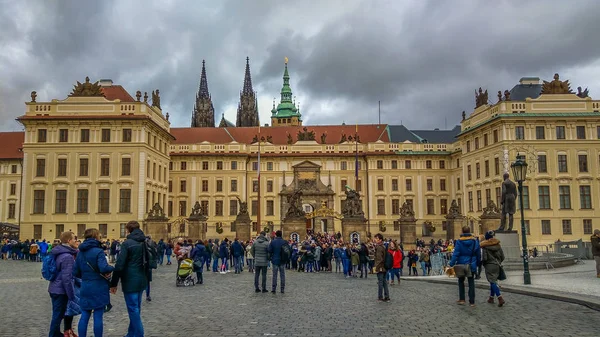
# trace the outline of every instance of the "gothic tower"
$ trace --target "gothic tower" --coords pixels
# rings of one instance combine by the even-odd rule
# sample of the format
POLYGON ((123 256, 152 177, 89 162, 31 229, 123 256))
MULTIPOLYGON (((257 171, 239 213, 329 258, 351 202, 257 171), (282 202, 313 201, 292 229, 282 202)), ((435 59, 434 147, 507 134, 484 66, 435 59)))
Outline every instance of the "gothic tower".
POLYGON ((201 79, 193 111, 191 125, 193 127, 215 127, 215 123, 214 108, 210 94, 208 88, 205 66, 205 62, 203 59, 202 66, 201 79))
POLYGON ((259 118, 256 94, 253 89, 249 65, 249 58, 247 57, 243 90, 240 93, 240 100, 237 113, 236 126, 241 127, 259 126, 259 118))

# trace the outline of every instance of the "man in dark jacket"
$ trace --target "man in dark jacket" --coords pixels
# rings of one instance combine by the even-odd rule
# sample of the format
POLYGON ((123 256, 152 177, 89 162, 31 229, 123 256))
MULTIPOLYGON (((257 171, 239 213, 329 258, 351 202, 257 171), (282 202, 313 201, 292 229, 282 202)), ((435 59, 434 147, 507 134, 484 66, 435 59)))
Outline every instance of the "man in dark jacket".
POLYGON ((592 251, 596 265, 596 268, 597 278, 600 278, 600 230, 596 229, 591 237, 592 251))
POLYGON ((256 293, 261 292, 259 288, 258 279, 259 281, 259 275, 262 275, 262 292, 264 293, 269 292, 266 289, 266 279, 268 260, 268 251, 269 245, 267 240, 265 237, 266 234, 263 230, 260 235, 255 241, 251 249, 251 253, 254 257, 255 265, 255 276, 254 283, 256 293))
POLYGON ((58 274, 54 280, 49 283, 48 291, 52 301, 52 317, 49 330, 49 337, 61 337, 64 335, 60 331, 60 324, 64 317, 67 308, 68 300, 75 300, 73 284, 73 275, 74 255, 77 253, 75 248, 77 239, 72 232, 65 232, 60 235, 61 245, 55 247, 51 252, 52 256, 55 260, 58 274))
POLYGON ((228 266, 229 250, 228 244, 228 240, 226 237, 221 243, 219 247, 219 256, 221 260, 222 264, 221 265, 221 273, 224 274, 228 272, 229 272, 228 266))
POLYGON ((468 294, 470 306, 475 306, 475 288, 474 275, 481 260, 481 251, 479 242, 470 232, 470 226, 463 226, 459 240, 455 240, 455 245, 452 257, 449 263, 450 268, 456 265, 461 265, 461 269, 465 271, 465 275, 461 277, 457 271, 457 275, 459 288, 459 300, 456 302, 460 305, 465 305, 465 277, 468 281, 469 289, 468 294), (467 271, 465 266, 469 266, 467 271))
POLYGON ((144 336, 144 331, 141 316, 141 307, 143 291, 147 288, 148 282, 149 268, 143 261, 147 261, 146 252, 144 243, 146 238, 137 221, 129 221, 126 226, 127 231, 130 233, 125 241, 121 246, 121 251, 117 259, 111 282, 111 293, 116 294, 118 284, 121 279, 122 289, 130 321, 127 336, 144 336))
POLYGON ((232 253, 234 261, 235 273, 236 274, 242 273, 241 272, 242 267, 241 262, 241 258, 244 252, 244 248, 243 247, 239 241, 236 237, 232 245, 232 253))
POLYGON ((269 245, 268 252, 272 262, 273 266, 272 289, 271 293, 276 293, 278 272, 279 272, 281 280, 281 293, 284 293, 285 287, 285 263, 282 263, 281 256, 281 250, 283 246, 288 244, 282 237, 282 230, 276 231, 276 236, 269 245))
POLYGON ((161 238, 158 243, 157 246, 158 259, 158 263, 159 265, 163 265, 165 252, 166 248, 166 245, 163 239, 164 238, 161 238))
POLYGON ((378 300, 386 302, 390 301, 388 285, 386 281, 386 274, 387 272, 384 266, 386 253, 386 249, 383 243, 383 237, 381 233, 377 233, 374 238, 375 246, 375 265, 374 267, 377 274, 378 282, 378 300))

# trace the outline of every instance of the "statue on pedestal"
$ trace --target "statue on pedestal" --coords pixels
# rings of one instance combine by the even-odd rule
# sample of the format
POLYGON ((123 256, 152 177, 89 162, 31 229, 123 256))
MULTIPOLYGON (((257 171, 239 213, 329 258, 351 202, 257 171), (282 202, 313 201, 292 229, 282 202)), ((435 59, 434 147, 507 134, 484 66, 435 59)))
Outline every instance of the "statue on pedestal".
POLYGON ((346 186, 346 192, 345 190, 346 197, 343 207, 342 213, 344 217, 364 217, 364 211, 362 210, 362 206, 360 200, 360 195, 357 191, 352 189, 348 186, 346 186))
POLYGON ((410 220, 414 221, 415 219, 415 213, 413 209, 412 205, 405 201, 401 207, 400 210, 400 219, 410 220))
POLYGON ((497 230, 497 232, 508 231, 513 231, 513 216, 516 211, 517 188, 514 182, 509 179, 509 175, 510 174, 506 173, 503 175, 504 181, 502 184, 501 209, 501 222, 500 226, 497 230), (506 228, 506 214, 510 215, 509 216, 508 223, 508 228, 506 228))
POLYGON ((192 211, 189 217, 189 219, 190 219, 194 220, 203 218, 205 213, 202 207, 199 202, 197 200, 192 209, 192 211))
POLYGON ((287 203, 290 205, 286 214, 286 218, 295 218, 304 217, 305 213, 303 209, 302 208, 302 204, 301 200, 302 192, 301 190, 295 190, 292 194, 287 197, 287 203))
POLYGON ((166 219, 165 213, 159 203, 155 203, 152 208, 148 211, 146 220, 162 220, 166 219))

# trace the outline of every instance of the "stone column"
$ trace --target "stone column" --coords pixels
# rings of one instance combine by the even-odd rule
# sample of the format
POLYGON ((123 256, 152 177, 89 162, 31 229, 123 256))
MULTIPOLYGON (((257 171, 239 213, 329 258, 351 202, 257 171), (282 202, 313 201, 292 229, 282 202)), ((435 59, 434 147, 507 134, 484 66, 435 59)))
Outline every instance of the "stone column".
POLYGON ((203 215, 199 214, 192 214, 187 220, 189 225, 188 230, 188 239, 192 239, 193 241, 200 240, 206 240, 207 222, 207 217, 203 215))
POLYGON ((298 233, 301 241, 305 239, 307 234, 306 225, 306 219, 302 217, 289 217, 285 218, 282 224, 282 231, 284 237, 288 237, 292 233, 298 233))
POLYGON ((251 220, 247 212, 243 214, 241 213, 237 215, 235 222, 236 233, 237 238, 241 241, 249 241, 252 236, 252 229, 251 220))
POLYGON ((416 232, 416 220, 413 216, 413 218, 399 218, 400 243, 402 243, 405 250, 416 249, 416 241, 417 237, 416 232))
POLYGON ((459 238, 462 233, 462 227, 467 224, 467 219, 462 215, 460 210, 457 204, 456 200, 452 200, 451 206, 447 215, 446 216, 447 231, 446 240, 455 240, 459 238))
POLYGON ((151 236, 152 240, 158 242, 161 238, 168 239, 168 234, 167 227, 169 220, 164 213, 162 208, 159 203, 155 203, 151 210, 147 213, 147 217, 143 222, 143 231, 145 235, 151 236))
POLYGON ((345 242, 349 242, 351 233, 355 232, 359 234, 361 242, 366 242, 367 238, 367 221, 364 217, 344 217, 342 220, 342 236, 345 242))

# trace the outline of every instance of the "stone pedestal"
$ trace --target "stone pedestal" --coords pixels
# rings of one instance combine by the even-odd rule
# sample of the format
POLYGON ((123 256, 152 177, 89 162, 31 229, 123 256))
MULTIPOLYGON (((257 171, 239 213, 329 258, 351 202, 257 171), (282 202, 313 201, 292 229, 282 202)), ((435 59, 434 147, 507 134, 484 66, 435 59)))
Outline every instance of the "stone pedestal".
POLYGON ((168 234, 167 230, 168 220, 145 220, 143 223, 143 231, 146 236, 151 236, 152 240, 157 242, 161 239, 168 240, 168 234))
POLYGON ((244 214, 240 215, 238 214, 235 221, 236 233, 236 237, 241 241, 248 241, 252 238, 251 220, 248 214, 244 214))
POLYGON ((506 262, 519 262, 523 260, 521 256, 522 252, 518 232, 514 231, 503 231, 501 232, 496 232, 495 238, 499 240, 501 246, 504 253, 506 262))
POLYGON ((205 221, 197 220, 188 220, 188 224, 189 226, 187 235, 188 239, 192 239, 194 241, 199 240, 203 240, 203 242, 206 238, 206 234, 207 224, 205 221))
POLYGON ((367 238, 367 220, 363 217, 344 217, 342 220, 342 237, 345 242, 352 242, 351 237, 354 233, 358 234, 358 238, 360 242, 366 242, 367 238))
POLYGON ((447 232, 446 239, 449 240, 455 240, 459 238, 462 233, 462 227, 468 225, 467 220, 465 217, 459 216, 461 217, 456 217, 451 219, 447 219, 447 232))
POLYGON ((416 241, 417 237, 416 232, 416 219, 409 220, 411 219, 399 220, 400 241, 403 245, 404 249, 407 250, 416 249, 416 241))
POLYGON ((283 237, 289 238, 292 233, 297 233, 299 237, 299 240, 304 240, 307 234, 306 225, 306 218, 287 218, 282 222, 282 227, 283 237))
POLYGON ((494 231, 500 227, 501 215, 500 211, 493 201, 490 200, 487 205, 484 209, 482 215, 480 216, 481 222, 481 233, 479 233, 483 235, 488 231, 492 230, 494 231))
POLYGON ((481 233, 479 233, 483 235, 487 232, 491 230, 495 231, 500 225, 500 219, 486 218, 481 218, 481 233))

